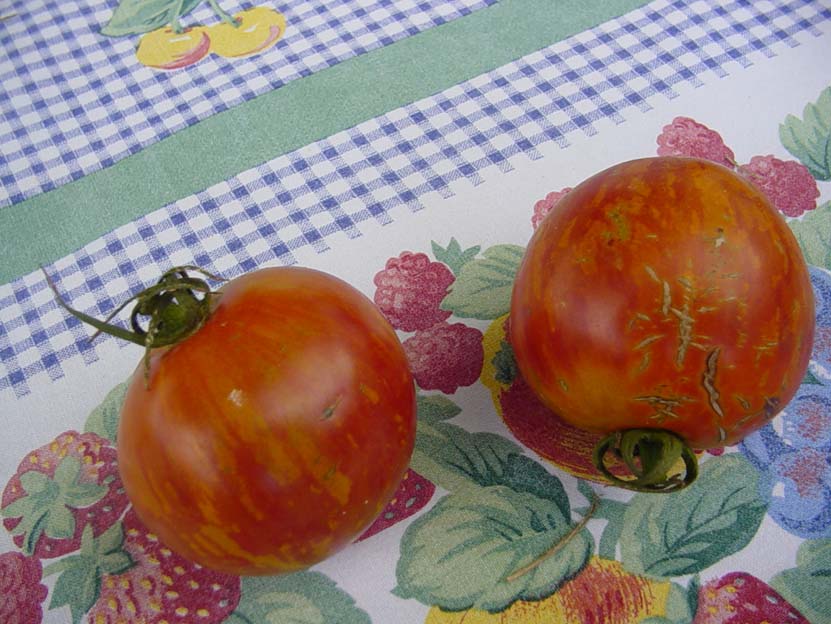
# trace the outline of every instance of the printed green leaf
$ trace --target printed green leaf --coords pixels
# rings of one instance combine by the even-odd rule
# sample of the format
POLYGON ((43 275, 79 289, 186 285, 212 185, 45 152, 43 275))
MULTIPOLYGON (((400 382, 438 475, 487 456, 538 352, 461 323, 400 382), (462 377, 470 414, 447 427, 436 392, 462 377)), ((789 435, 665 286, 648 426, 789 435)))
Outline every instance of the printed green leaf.
POLYGON ((511 295, 514 279, 525 250, 521 246, 504 244, 491 247, 484 252, 484 258, 472 260, 464 265, 440 307, 462 318, 472 318, 489 320, 497 318, 509 312, 511 295))
POLYGON ((80 552, 63 558, 46 566, 44 570, 44 576, 59 575, 55 584, 50 605, 52 609, 66 605, 70 607, 73 624, 77 624, 95 603, 100 595, 101 582, 103 574, 121 574, 135 564, 127 552, 121 550, 123 539, 123 528, 120 521, 96 538, 91 525, 86 525, 82 534, 80 552))
POLYGON ((780 124, 779 132, 781 141, 785 148, 805 165, 817 180, 831 180, 831 87, 827 87, 820 95, 816 103, 809 103, 804 107, 802 120, 793 115, 788 115, 784 123, 780 124))
POLYGON ((627 505, 620 539, 622 564, 632 573, 661 578, 696 573, 743 549, 755 535, 766 512, 766 505, 759 496, 758 473, 740 454, 730 454, 710 460, 703 464, 699 478, 689 487, 678 492, 664 495, 636 494, 627 505))
POLYGON ((511 441, 499 435, 484 432, 472 433, 450 423, 440 422, 429 424, 419 421, 417 430, 415 447, 411 462, 411 468, 444 489, 452 492, 471 487, 493 484, 495 475, 501 474, 508 456, 521 454, 519 447, 511 441))
POLYGON ((341 624, 370 624, 370 618, 365 612, 356 606, 353 599, 337 586, 335 582, 319 572, 299 572, 291 575, 270 577, 247 577, 242 579, 240 603, 226 621, 230 624, 326 624, 330 622, 341 624))
POLYGON ((401 555, 396 570, 398 585, 393 592, 399 597, 416 599, 426 605, 435 605, 448 610, 476 608, 494 611, 501 611, 518 599, 538 600, 552 594, 563 582, 577 574, 587 562, 594 544, 590 535, 584 528, 571 538, 555 556, 544 559, 536 568, 509 582, 506 578, 547 551, 570 531, 570 523, 551 500, 538 497, 528 492, 518 492, 503 486, 492 486, 476 491, 465 491, 448 495, 407 528, 401 543, 401 555))
POLYGON ((26 492, 31 495, 40 494, 46 490, 49 486, 50 480, 46 474, 32 470, 23 473, 19 476, 21 485, 26 492))
POLYGON ((75 519, 71 511, 66 506, 56 506, 49 514, 45 529, 46 534, 51 538, 64 539, 72 537, 75 531, 75 519))
POLYGON ((418 419, 423 422, 432 424, 437 422, 451 419, 460 413, 461 409, 453 401, 442 395, 429 395, 417 394, 417 409, 418 419))
POLYGON ((788 224, 791 228, 803 252, 806 262, 813 265, 831 269, 831 201, 826 203, 807 213, 800 220, 789 220, 788 224))
POLYGON ((831 622, 831 539, 807 540, 801 544, 797 552, 797 566, 779 573, 771 581, 770 585, 812 622, 831 622))
POLYGON ((81 462, 77 457, 71 456, 65 456, 57 466, 54 473, 54 480, 60 484, 74 484, 77 480, 81 472, 81 462))
POLYGON ((13 535, 24 535, 23 550, 28 554, 32 553, 41 535, 45 533, 49 538, 58 539, 70 538, 74 534, 76 525, 72 510, 87 507, 99 501, 106 495, 108 487, 94 483, 78 483, 81 473, 81 463, 76 457, 66 456, 58 465, 52 478, 37 471, 28 471, 20 474, 20 481, 25 494, 2 509, 2 515, 8 518, 20 518, 20 522, 11 531, 13 535))
POLYGON ((123 525, 118 522, 110 527, 97 538, 97 544, 98 552, 105 555, 114 553, 120 550, 124 540, 123 525))
POLYGON ((78 555, 67 557, 67 566, 56 581, 50 604, 50 610, 66 605, 70 607, 73 624, 79 624, 82 618, 95 603, 100 592, 101 577, 94 563, 88 558, 78 555))
POLYGON ((196 7, 203 0, 184 0, 178 13, 180 0, 121 0, 108 23, 101 29, 101 33, 107 36, 117 37, 148 32, 169 25, 173 20, 186 15, 196 7))
POLYGON ((93 409, 87 418, 85 425, 84 431, 94 433, 113 442, 116 442, 118 426, 120 418, 120 413, 129 383, 124 382, 114 387, 97 407, 93 409))
POLYGON ((521 492, 527 492, 552 501, 567 518, 570 513, 570 503, 560 480, 546 471, 540 464, 525 455, 515 443, 501 436, 485 432, 473 433, 450 423, 440 422, 429 424, 419 421, 415 448, 411 464, 413 469, 447 491, 458 492, 468 489, 502 485, 521 492))
POLYGON ((454 275, 459 275, 462 267, 475 258, 481 249, 481 246, 476 246, 463 250, 458 242, 455 238, 451 238, 447 248, 443 248, 434 241, 432 241, 432 248, 435 258, 448 266, 454 275))

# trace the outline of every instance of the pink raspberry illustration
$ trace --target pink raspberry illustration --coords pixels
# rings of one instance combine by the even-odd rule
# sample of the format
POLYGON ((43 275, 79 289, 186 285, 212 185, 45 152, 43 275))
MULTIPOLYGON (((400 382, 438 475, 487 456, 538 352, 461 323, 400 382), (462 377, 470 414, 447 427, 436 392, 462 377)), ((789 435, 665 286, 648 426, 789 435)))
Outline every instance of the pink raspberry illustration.
POLYGON ((460 387, 472 385, 479 377, 483 366, 484 354, 482 342, 483 335, 479 330, 460 323, 452 324, 441 322, 425 330, 420 331, 403 342, 413 375, 419 387, 425 390, 439 390, 447 394, 453 394, 460 387))
POLYGON ((446 320, 452 313, 439 308, 440 303, 447 294, 449 287, 455 280, 455 276, 445 264, 431 261, 426 254, 404 251, 399 257, 390 258, 387 262, 384 270, 375 275, 374 282, 377 288, 374 297, 376 304, 394 328, 404 331, 416 331, 426 329, 439 322, 446 320))
POLYGON ((787 216, 796 218, 805 212, 816 208, 816 201, 820 194, 817 184, 807 167, 796 161, 783 161, 771 155, 765 156, 754 156, 749 164, 741 166, 739 170, 754 184, 764 192, 777 209, 787 216))
POLYGON ((544 218, 562 198, 572 190, 571 186, 558 191, 553 191, 547 194, 544 199, 537 201, 534 205, 534 212, 531 220, 533 229, 537 228, 544 218))
POLYGON ((41 603, 46 599, 48 591, 46 586, 41 584, 42 572, 42 567, 40 562, 37 558, 29 557, 17 552, 0 553, 0 620, 5 624, 40 624, 43 615, 41 603))
POLYGON ((725 144, 719 133, 687 117, 676 117, 671 124, 664 126, 661 133, 657 138, 658 149, 656 153, 660 156, 678 156, 702 158, 733 168, 735 164, 735 158, 733 152, 725 144))

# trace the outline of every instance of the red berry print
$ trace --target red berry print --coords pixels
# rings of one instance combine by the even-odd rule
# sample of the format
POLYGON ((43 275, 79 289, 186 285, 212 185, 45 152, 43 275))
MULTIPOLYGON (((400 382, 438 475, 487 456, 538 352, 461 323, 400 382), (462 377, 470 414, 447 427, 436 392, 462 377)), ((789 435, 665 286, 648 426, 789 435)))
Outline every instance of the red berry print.
POLYGON ((17 552, 0 553, 0 621, 4 624, 39 624, 42 620, 43 613, 41 603, 46 599, 48 591, 45 585, 41 584, 42 572, 42 567, 40 562, 37 558, 29 557, 17 552))
POLYGON ((719 579, 704 584, 699 591, 697 611, 692 624, 770 624, 774 623, 803 624, 811 624, 802 614, 779 594, 763 581, 749 574, 741 572, 732 572, 719 579))
POLYGON ((483 336, 479 330, 460 323, 452 324, 442 322, 417 333, 403 342, 413 375, 419 387, 425 390, 439 390, 447 394, 453 394, 459 387, 468 386, 476 382, 480 375, 484 361, 483 336))
POLYGON ((674 156, 693 157, 705 159, 733 168, 735 164, 735 158, 733 152, 725 144, 719 133, 688 117, 676 117, 671 124, 664 126, 661 133, 657 138, 658 149, 656 153, 660 156, 674 156))
POLYGON ((356 541, 361 541, 378 533, 411 516, 424 507, 431 499, 435 490, 435 484, 411 469, 408 469, 393 498, 383 511, 373 523, 356 541))
POLYGON ((69 431, 58 436, 54 441, 27 454, 4 489, 0 505, 6 529, 12 533, 15 544, 26 552, 40 558, 58 557, 77 550, 80 546, 83 529, 90 524, 96 537, 115 523, 127 507, 128 501, 120 480, 117 464, 117 453, 111 442, 93 433, 69 431))
POLYGON ((186 560, 166 547, 140 521, 134 511, 130 510, 123 520, 124 540, 123 547, 135 564, 122 574, 102 574, 100 595, 88 614, 88 622, 95 624, 119 624, 123 622, 141 622, 147 624, 158 624, 180 622, 191 622, 203 624, 217 624, 226 620, 238 605, 240 597, 240 578, 208 570, 186 560))
POLYGON ((753 157, 749 164, 741 166, 739 170, 754 184, 765 193, 776 208, 788 217, 797 217, 808 211, 816 208, 816 201, 820 194, 816 181, 807 168, 802 164, 796 161, 783 161, 771 155, 753 157))
POLYGON ((398 258, 390 258, 387 262, 384 270, 375 275, 374 282, 377 287, 374 298, 376 304, 395 329, 411 332, 426 329, 439 322, 446 320, 452 313, 440 309, 439 305, 446 295, 450 286, 455 280, 455 276, 445 264, 431 261, 426 254, 405 251, 398 258))
POLYGON ((562 198, 572 190, 571 186, 558 191, 553 191, 547 194, 545 198, 536 202, 534 206, 534 212, 531 220, 533 229, 537 228, 544 218, 562 198))

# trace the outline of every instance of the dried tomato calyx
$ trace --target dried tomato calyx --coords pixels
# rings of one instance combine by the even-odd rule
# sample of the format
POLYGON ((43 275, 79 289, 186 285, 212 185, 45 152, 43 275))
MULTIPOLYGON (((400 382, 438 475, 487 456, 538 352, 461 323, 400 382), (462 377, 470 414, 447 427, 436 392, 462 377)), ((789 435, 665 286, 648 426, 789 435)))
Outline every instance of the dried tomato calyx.
POLYGON ((650 429, 633 429, 612 433, 601 440, 594 449, 593 462, 597 469, 615 485, 628 489, 643 492, 671 492, 679 490, 691 484, 698 476, 698 461, 694 452, 679 436, 666 430, 650 429), (606 465, 606 457, 611 452, 624 463, 632 477, 620 477, 612 473, 606 465), (676 471, 679 461, 683 462, 684 472, 676 471))
POLYGON ((90 342, 102 332, 145 347, 145 371, 149 365, 149 354, 151 349, 175 344, 184 340, 199 330, 210 315, 212 308, 211 301, 221 294, 212 290, 208 283, 203 279, 189 276, 188 271, 195 271, 212 280, 225 281, 197 266, 186 265, 171 268, 162 275, 156 284, 137 293, 121 304, 103 321, 72 308, 63 299, 49 274, 43 271, 48 285, 52 290, 59 305, 76 318, 96 328, 96 332, 90 338, 90 342), (130 317, 132 332, 109 322, 132 302, 136 302, 130 317), (146 318, 146 329, 141 323, 146 318))

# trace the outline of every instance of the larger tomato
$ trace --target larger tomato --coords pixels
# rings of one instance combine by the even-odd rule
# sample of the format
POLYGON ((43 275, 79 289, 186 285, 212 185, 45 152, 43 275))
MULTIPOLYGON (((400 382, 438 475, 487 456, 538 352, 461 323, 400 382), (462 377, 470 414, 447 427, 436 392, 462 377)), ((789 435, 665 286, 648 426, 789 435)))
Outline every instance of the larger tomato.
POLYGON ((636 429, 669 430, 695 449, 733 444, 774 417, 791 400, 806 371, 813 339, 814 307, 809 275, 800 250, 787 225, 761 192, 741 176, 720 165, 696 159, 661 157, 624 162, 589 178, 562 199, 533 235, 516 278, 511 307, 511 340, 521 372, 536 394, 565 420, 586 430, 607 433, 636 429))
POLYGON ((405 355, 393 329, 369 300, 341 280, 320 272, 299 268, 272 268, 252 272, 230 282, 211 298, 213 310, 196 332, 175 345, 150 351, 148 368, 138 367, 126 396, 118 433, 119 467, 126 491, 141 519, 165 543, 184 556, 207 567, 240 575, 283 573, 311 566, 349 543, 369 526, 392 496, 407 467, 414 444, 415 394, 405 355))

